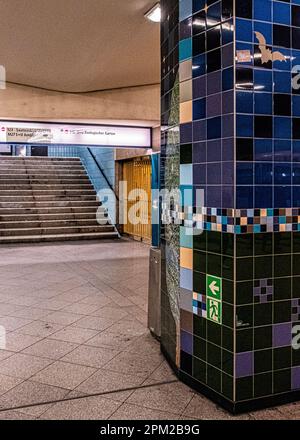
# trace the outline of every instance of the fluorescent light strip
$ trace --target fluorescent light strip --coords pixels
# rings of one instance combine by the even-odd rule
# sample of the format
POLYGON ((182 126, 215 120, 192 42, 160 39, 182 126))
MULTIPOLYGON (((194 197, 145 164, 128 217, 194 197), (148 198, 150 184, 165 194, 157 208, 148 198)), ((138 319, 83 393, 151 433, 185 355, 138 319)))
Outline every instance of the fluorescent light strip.
POLYGON ((160 3, 156 3, 145 15, 145 17, 149 20, 153 22, 158 23, 161 21, 161 10, 160 3))

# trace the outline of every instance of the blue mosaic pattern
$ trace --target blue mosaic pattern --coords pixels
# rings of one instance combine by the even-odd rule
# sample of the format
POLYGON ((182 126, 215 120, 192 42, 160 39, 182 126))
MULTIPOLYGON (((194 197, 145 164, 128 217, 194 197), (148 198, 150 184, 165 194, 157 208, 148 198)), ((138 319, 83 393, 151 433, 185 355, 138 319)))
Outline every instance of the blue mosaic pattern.
MULTIPOLYGON (((300 73, 300 64, 300 1, 258 0, 162 0, 162 9, 166 12, 163 26, 162 49, 162 125, 172 129, 179 127, 180 148, 179 184, 173 187, 191 191, 183 197, 182 207, 163 208, 163 219, 169 219, 180 227, 180 256, 178 266, 181 274, 178 287, 180 291, 180 371, 196 386, 200 386, 231 403, 233 408, 266 398, 266 404, 276 403, 280 397, 300 389, 300 351, 292 348, 292 328, 300 323, 300 73), (211 322, 204 315, 207 274, 222 278, 222 325, 211 322), (197 210, 195 196, 197 188, 204 191, 203 208, 197 210), (175 77, 179 79, 179 102, 174 103, 171 91, 175 90, 175 77), (190 235, 192 227, 201 234, 190 235), (170 115, 176 115, 170 127, 170 115)), ((165 161, 171 154, 166 153, 165 161)))

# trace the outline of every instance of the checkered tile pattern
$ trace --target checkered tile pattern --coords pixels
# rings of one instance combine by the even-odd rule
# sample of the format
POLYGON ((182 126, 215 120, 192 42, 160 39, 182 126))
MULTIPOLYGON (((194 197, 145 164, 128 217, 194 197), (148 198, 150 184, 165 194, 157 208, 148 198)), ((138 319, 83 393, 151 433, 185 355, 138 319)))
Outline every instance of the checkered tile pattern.
POLYGON ((264 279, 260 280, 255 281, 253 290, 254 292, 254 298, 255 302, 264 303, 268 302, 273 300, 273 295, 274 289, 272 284, 272 280, 264 279))

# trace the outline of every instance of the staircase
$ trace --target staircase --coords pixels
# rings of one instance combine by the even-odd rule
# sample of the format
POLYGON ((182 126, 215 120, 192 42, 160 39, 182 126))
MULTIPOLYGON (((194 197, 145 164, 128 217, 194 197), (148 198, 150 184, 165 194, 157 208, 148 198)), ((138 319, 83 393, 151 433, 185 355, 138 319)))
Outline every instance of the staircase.
POLYGON ((19 157, 5 157, 0 157, 0 244, 15 243, 95 239, 112 238, 119 237, 116 228, 107 220, 107 225, 99 225, 95 217, 99 208, 105 216, 104 209, 96 198, 96 193, 79 158, 19 157))

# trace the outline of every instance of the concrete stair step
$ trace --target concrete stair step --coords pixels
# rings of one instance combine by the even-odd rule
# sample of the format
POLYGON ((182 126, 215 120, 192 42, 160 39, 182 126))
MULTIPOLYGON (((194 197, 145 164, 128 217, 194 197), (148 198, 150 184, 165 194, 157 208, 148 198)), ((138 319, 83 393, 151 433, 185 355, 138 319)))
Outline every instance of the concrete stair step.
POLYGON ((32 176, 40 175, 42 174, 43 176, 47 175, 56 176, 79 175, 86 175, 86 171, 82 168, 78 169, 79 170, 69 169, 59 169, 55 168, 55 170, 52 170, 46 167, 45 166, 45 170, 41 170, 34 168, 15 168, 9 169, 6 167, 2 167, 4 168, 0 168, 0 174, 6 174, 4 175, 11 174, 9 175, 26 174, 32 176))
POLYGON ((19 183, 19 182, 23 183, 23 182, 27 183, 34 182, 45 184, 49 183, 49 184, 57 182, 61 183, 68 182, 80 183, 81 182, 90 182, 90 181, 87 175, 78 175, 56 176, 46 177, 42 174, 37 176, 37 177, 29 175, 23 174, 25 175, 14 175, 10 174, 8 175, 0 175, 0 184, 5 183, 10 183, 14 182, 19 183))
POLYGON ((41 162, 40 163, 34 162, 10 162, 12 163, 3 162, 2 163, 0 159, 0 167, 2 168, 13 169, 18 169, 22 168, 22 169, 26 168, 31 169, 40 169, 45 170, 43 169, 50 168, 52 171, 56 168, 61 168, 63 169, 68 168, 72 168, 76 169, 80 168, 84 168, 84 166, 82 162, 72 162, 68 163, 60 162, 45 162, 47 163, 41 162))
POLYGON ((70 234, 83 233, 106 232, 113 232, 115 228, 111 225, 106 225, 102 226, 97 224, 98 225, 82 226, 75 226, 41 227, 24 228, 2 229, 0 231, 0 236, 17 236, 24 235, 28 236, 33 235, 47 235, 70 234))
POLYGON ((72 191, 77 190, 82 191, 82 190, 86 191, 88 190, 96 192, 90 182, 88 183, 80 184, 76 183, 42 184, 33 184, 28 182, 21 184, 3 184, 0 180, 0 194, 3 191, 20 191, 31 191, 35 193, 39 191, 52 191, 50 190, 58 191, 56 190, 63 191, 72 191))
POLYGON ((13 197, 26 196, 47 196, 45 195, 54 196, 71 196, 92 195, 96 195, 95 189, 70 189, 62 188, 60 189, 46 189, 42 190, 30 189, 1 189, 0 193, 0 197, 13 196, 13 197))
MULTIPOLYGON (((27 213, 19 214, 21 213, 15 214, 0 214, 0 224, 5 223, 10 224, 15 222, 19 223, 28 221, 28 222, 32 221, 36 222, 57 220, 61 221, 68 220, 95 220, 96 216, 97 210, 93 209, 93 211, 87 212, 79 212, 47 213, 27 213)), ((105 211, 104 208, 99 207, 100 210, 105 211)))
POLYGON ((19 162, 23 161, 44 162, 63 162, 67 161, 70 162, 81 162, 81 161, 79 157, 58 157, 30 156, 25 157, 17 156, 1 156, 0 158, 0 162, 4 161, 9 162, 19 162))
POLYGON ((11 184, 18 185, 49 185, 70 184, 74 184, 78 185, 83 184, 91 184, 89 178, 83 176, 79 178, 56 178, 50 179, 44 178, 32 179, 30 176, 19 178, 19 174, 17 180, 13 175, 8 178, 4 179, 4 178, 0 179, 0 185, 13 185, 11 184))
POLYGON ((52 242, 61 242, 79 240, 89 240, 110 239, 114 239, 118 238, 118 233, 115 231, 112 232, 84 233, 67 234, 47 235, 32 235, 28 236, 24 235, 20 236, 8 236, 4 237, 0 236, 0 244, 4 245, 6 244, 29 243, 52 242))
POLYGON ((80 160, 75 162, 76 161, 66 161, 68 160, 60 161, 55 160, 51 161, 36 161, 32 160, 14 161, 2 161, 0 158, 0 166, 3 167, 24 167, 28 166, 39 167, 45 167, 47 166, 52 167, 56 166, 61 167, 82 167, 82 163, 80 160))
POLYGON ((0 216, 16 216, 18 219, 20 216, 37 215, 35 216, 52 215, 77 215, 86 214, 90 213, 90 214, 95 216, 98 209, 104 209, 99 204, 94 206, 76 206, 48 207, 44 207, 36 208, 35 206, 30 208, 29 207, 11 208, 0 208, 0 216))
POLYGON ((22 174, 27 176, 31 176, 33 174, 37 174, 42 175, 46 178, 49 176, 58 176, 62 175, 62 176, 71 174, 78 175, 87 175, 85 169, 81 168, 76 169, 72 168, 72 169, 68 168, 62 169, 64 168, 59 168, 55 167, 53 171, 53 173, 49 166, 44 168, 46 169, 42 169, 34 168, 36 169, 28 168, 17 168, 19 169, 6 167, 1 168, 0 166, 0 174, 3 175, 3 174, 14 175, 22 174))
POLYGON ((0 212, 2 208, 6 209, 17 208, 38 208, 36 209, 43 208, 56 208, 67 207, 71 208, 89 206, 89 207, 93 206, 97 207, 101 204, 96 200, 56 200, 54 201, 28 201, 18 202, 14 201, 0 202, 0 212))
POLYGON ((91 200, 89 201, 96 200, 95 195, 72 195, 44 195, 18 196, 0 196, 0 204, 8 202, 22 203, 23 202, 30 202, 34 201, 39 202, 45 201, 43 202, 67 201, 65 202, 72 201, 86 201, 91 200))
MULTIPOLYGON (((30 220, 26 219, 22 221, 19 219, 16 221, 4 222, 6 221, 0 221, 0 232, 12 229, 24 229, 39 228, 44 229, 49 228, 72 227, 99 226, 95 216, 89 219, 88 218, 78 219, 72 218, 74 219, 69 219, 35 220, 30 220)), ((107 221, 107 225, 109 225, 109 221, 107 221)))

